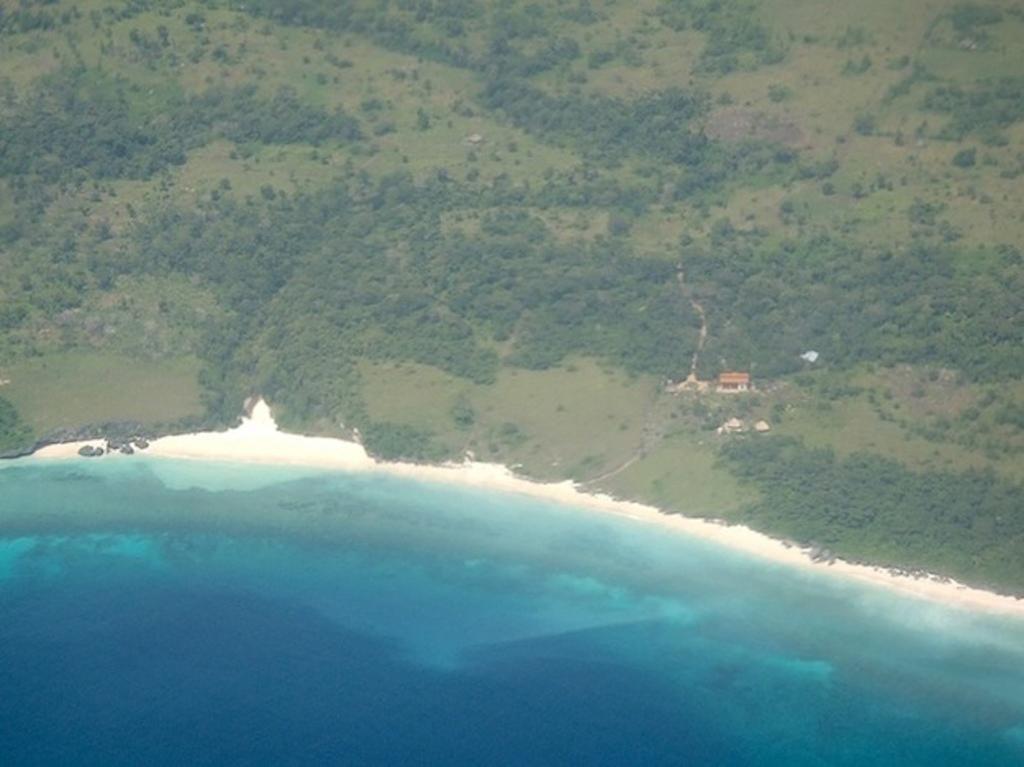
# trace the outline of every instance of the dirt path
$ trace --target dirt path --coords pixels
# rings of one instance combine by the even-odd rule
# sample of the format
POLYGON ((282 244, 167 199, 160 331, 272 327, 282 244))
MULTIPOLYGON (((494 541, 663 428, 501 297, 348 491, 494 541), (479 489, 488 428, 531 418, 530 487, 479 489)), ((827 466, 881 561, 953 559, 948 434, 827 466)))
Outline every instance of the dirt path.
MULTIPOLYGON (((581 482, 584 486, 594 484, 611 478, 623 472, 645 456, 663 439, 667 414, 661 412, 662 396, 657 396, 645 414, 645 422, 642 432, 640 446, 627 460, 614 468, 598 476, 581 482)), ((683 266, 680 264, 676 276, 680 291, 700 317, 701 323, 697 346, 692 356, 689 373, 685 382, 698 387, 701 385, 697 378, 697 370, 700 357, 705 345, 707 334, 707 322, 705 312, 701 304, 686 293, 683 266)))
POLYGON ((697 372, 699 359, 705 345, 707 334, 707 323, 705 311, 700 303, 695 299, 688 296, 685 289, 684 273, 681 264, 677 271, 677 282, 684 297, 688 299, 691 305, 700 318, 701 324, 699 332, 697 347, 692 355, 689 373, 685 381, 693 384, 697 382, 697 372))
POLYGON ((580 483, 582 485, 588 485, 600 482, 611 478, 624 471, 645 455, 645 451, 641 450, 637 452, 625 462, 617 467, 603 474, 580 483))
POLYGON ((612 478, 624 471, 644 457, 657 446, 664 436, 664 429, 667 417, 659 406, 664 401, 660 394, 655 397, 645 414, 645 420, 641 435, 640 444, 636 451, 626 460, 614 468, 597 476, 581 482, 580 484, 586 486, 612 478))

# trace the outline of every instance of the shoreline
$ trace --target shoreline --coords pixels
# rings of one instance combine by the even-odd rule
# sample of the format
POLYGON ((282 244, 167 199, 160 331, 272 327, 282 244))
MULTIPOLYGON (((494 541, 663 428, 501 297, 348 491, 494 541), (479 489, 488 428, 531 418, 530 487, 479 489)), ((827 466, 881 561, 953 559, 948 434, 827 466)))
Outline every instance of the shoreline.
MULTIPOLYGON (((431 482, 460 485, 485 490, 512 493, 598 511, 706 540, 768 561, 878 586, 917 598, 966 609, 1024 617, 1024 599, 967 586, 934 574, 913 575, 895 574, 886 568, 853 563, 838 559, 828 563, 814 559, 810 549, 756 531, 748 527, 665 512, 653 506, 634 501, 620 500, 607 494, 586 492, 571 480, 547 484, 521 477, 504 465, 469 461, 436 465, 382 462, 369 456, 361 444, 336 438, 304 436, 280 431, 266 403, 261 399, 240 426, 225 432, 202 432, 165 436, 152 441, 142 455, 173 459, 301 466, 353 472, 376 472, 431 482)), ((46 445, 22 460, 41 461, 78 458, 81 447, 103 445, 103 439, 46 445)))

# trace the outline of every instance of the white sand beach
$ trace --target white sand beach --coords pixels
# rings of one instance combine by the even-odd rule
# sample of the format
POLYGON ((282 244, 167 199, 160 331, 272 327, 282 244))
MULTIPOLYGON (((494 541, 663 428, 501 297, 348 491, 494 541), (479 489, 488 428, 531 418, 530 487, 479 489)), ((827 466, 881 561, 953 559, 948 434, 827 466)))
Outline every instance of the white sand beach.
MULTIPOLYGON (((503 465, 468 461, 437 466, 376 461, 358 443, 334 438, 311 437, 283 432, 278 427, 267 404, 261 399, 239 427, 225 432, 207 432, 169 436, 151 442, 147 455, 178 459, 311 466, 353 472, 378 471, 433 482, 444 482, 497 491, 518 493, 626 517, 640 523, 657 525, 679 533, 704 538, 746 553, 791 566, 811 569, 834 576, 875 584, 913 596, 963 608, 1024 616, 1024 600, 965 586, 939 576, 904 576, 883 569, 837 560, 830 564, 814 561, 807 551, 744 527, 667 513, 648 505, 581 491, 573 482, 543 483, 519 477, 503 465)), ((85 445, 103 446, 102 440, 49 445, 40 449, 28 460, 79 459, 78 450, 85 445)), ((111 460, 131 458, 113 454, 111 460)))

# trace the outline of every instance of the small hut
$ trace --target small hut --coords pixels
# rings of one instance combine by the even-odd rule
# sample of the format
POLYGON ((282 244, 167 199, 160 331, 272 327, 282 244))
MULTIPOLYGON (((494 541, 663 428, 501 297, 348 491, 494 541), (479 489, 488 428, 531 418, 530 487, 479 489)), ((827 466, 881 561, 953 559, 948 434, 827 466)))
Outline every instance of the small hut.
POLYGON ((744 431, 744 425, 743 421, 735 417, 728 420, 716 429, 716 433, 720 435, 738 433, 744 431))

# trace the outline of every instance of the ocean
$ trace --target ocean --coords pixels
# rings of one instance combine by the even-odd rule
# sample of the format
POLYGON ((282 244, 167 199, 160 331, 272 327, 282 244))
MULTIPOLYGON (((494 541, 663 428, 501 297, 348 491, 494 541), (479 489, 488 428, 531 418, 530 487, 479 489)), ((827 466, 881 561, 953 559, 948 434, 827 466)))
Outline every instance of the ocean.
POLYGON ((4 764, 21 765, 809 765, 1024 765, 1024 620, 948 608, 812 571, 789 568, 629 520, 533 499, 371 474, 160 460, 141 456, 129 460, 16 462, 0 468, 0 753, 4 764))

